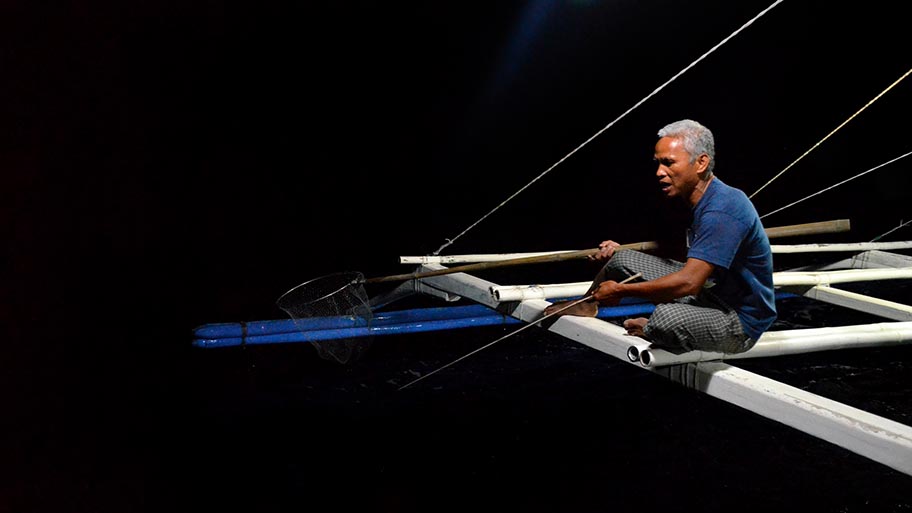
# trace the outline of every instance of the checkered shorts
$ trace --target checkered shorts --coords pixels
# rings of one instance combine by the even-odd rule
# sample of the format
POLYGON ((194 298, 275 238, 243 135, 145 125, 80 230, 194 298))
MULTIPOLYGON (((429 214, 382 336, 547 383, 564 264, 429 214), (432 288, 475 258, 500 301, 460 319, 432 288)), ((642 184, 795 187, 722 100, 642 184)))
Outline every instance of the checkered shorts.
MULTIPOLYGON (((704 289, 699 294, 682 297, 668 303, 657 304, 644 329, 644 334, 655 346, 675 352, 697 350, 730 353, 739 353, 750 349, 755 341, 745 334, 737 313, 708 289, 704 289)), ((621 281, 639 272, 643 273, 643 280, 652 280, 680 270, 685 266, 682 262, 663 258, 633 250, 620 250, 608 261, 593 281, 593 291, 602 281, 609 280, 621 281)))

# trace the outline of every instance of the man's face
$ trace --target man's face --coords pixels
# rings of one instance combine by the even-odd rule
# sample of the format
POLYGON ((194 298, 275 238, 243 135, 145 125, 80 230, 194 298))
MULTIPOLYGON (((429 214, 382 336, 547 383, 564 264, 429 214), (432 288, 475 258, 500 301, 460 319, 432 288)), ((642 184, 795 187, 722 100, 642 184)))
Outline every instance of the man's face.
POLYGON ((699 181, 698 169, 700 168, 700 158, 690 164, 691 156, 684 148, 681 139, 670 137, 661 137, 656 144, 654 158, 658 165, 656 175, 659 180, 663 193, 668 197, 679 197, 688 201, 691 195, 699 181))

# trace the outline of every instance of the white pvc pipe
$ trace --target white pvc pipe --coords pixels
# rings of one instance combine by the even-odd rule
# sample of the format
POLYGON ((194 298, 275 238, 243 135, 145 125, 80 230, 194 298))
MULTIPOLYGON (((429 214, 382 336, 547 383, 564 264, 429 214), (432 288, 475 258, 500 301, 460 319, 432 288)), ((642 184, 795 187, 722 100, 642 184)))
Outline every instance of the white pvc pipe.
POLYGON ((586 294, 592 282, 582 282, 559 284, 533 285, 507 286, 492 286, 490 290, 493 299, 498 302, 513 301, 521 301, 529 299, 564 298, 577 296, 581 296, 586 294))
POLYGON ((821 252, 844 252, 878 250, 908 249, 912 248, 912 241, 897 241, 893 242, 846 243, 816 244, 782 245, 770 245, 773 254, 821 252))
MULTIPOLYGON (((893 279, 905 279, 912 278, 912 267, 894 269, 856 269, 832 271, 810 272, 798 272, 794 271, 778 272, 773 274, 774 286, 814 285, 828 285, 834 283, 839 283, 893 279)), ((591 285, 591 281, 560 284, 532 285, 498 285, 491 288, 492 297, 499 301, 519 301, 529 299, 545 299, 570 297, 584 295, 591 285)))
POLYGON ((643 352, 649 349, 649 343, 641 338, 639 343, 634 343, 628 348, 627 353, 628 360, 633 363, 640 362, 641 357, 643 352))
POLYGON ((912 278, 912 267, 891 269, 856 269, 832 271, 806 272, 799 272, 791 271, 774 273, 773 277, 774 285, 779 286, 804 285, 827 285, 835 283, 840 283, 864 281, 872 281, 892 279, 905 279, 912 278))
POLYGON ((646 367, 655 367, 702 361, 723 360, 776 356, 842 349, 898 345, 912 341, 912 322, 891 322, 849 326, 776 331, 764 333, 752 349, 743 353, 733 354, 726 354, 715 352, 691 351, 680 354, 676 354, 657 348, 651 348, 640 351, 640 364, 646 367))

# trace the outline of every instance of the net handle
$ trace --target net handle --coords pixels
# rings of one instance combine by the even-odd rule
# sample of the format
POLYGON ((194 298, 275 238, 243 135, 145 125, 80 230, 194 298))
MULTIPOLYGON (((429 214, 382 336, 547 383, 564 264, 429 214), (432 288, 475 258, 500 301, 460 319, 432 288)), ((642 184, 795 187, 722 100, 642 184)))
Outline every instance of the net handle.
MULTIPOLYGON (((472 271, 526 264, 555 262, 576 259, 582 259, 599 252, 600 248, 594 248, 568 252, 517 258, 491 262, 481 262, 421 273, 409 273, 364 279, 360 283, 377 283, 395 281, 403 281, 450 274, 454 273, 472 271)), ((776 227, 764 229, 769 238, 775 238, 826 233, 844 232, 850 230, 850 221, 846 219, 835 220, 776 227)), ((647 251, 658 247, 658 243, 654 241, 647 241, 622 245, 617 249, 633 249, 641 251, 647 251)))

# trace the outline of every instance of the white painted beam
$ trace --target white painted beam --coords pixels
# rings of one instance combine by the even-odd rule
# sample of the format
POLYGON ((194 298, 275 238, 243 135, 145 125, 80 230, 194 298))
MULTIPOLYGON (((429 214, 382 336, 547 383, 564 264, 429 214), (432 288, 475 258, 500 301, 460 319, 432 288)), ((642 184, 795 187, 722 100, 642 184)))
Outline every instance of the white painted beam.
POLYGON ((912 428, 891 420, 811 393, 721 362, 701 362, 665 368, 659 373, 679 383, 827 441, 908 475, 912 475, 912 428))
POLYGON ((832 287, 819 285, 809 289, 803 294, 807 297, 831 304, 898 321, 912 321, 912 306, 873 297, 832 287))

